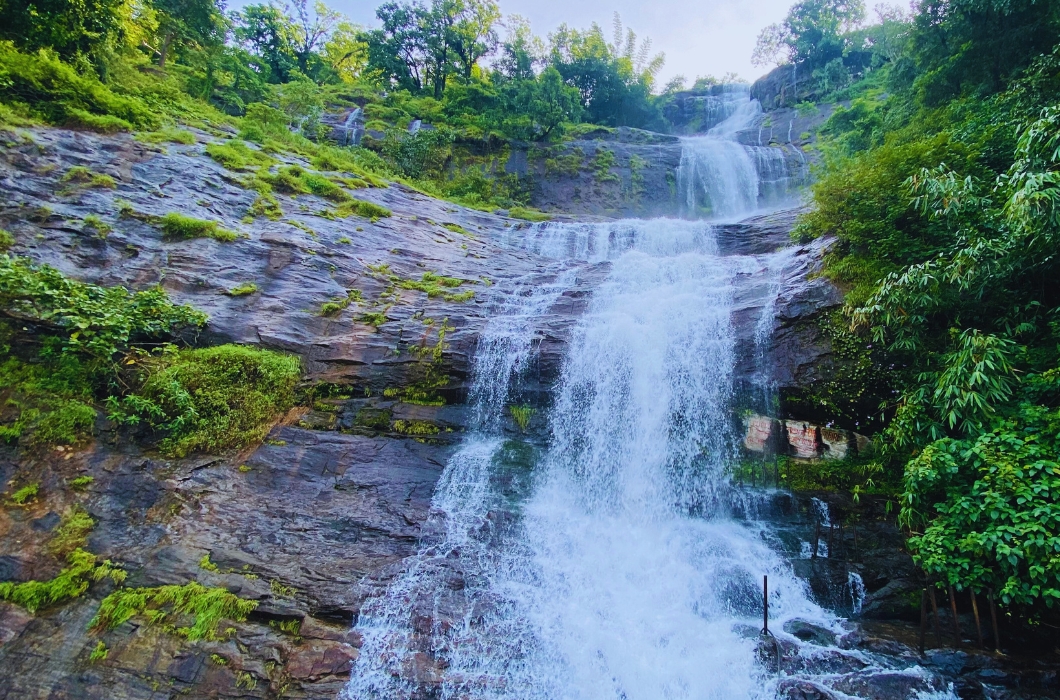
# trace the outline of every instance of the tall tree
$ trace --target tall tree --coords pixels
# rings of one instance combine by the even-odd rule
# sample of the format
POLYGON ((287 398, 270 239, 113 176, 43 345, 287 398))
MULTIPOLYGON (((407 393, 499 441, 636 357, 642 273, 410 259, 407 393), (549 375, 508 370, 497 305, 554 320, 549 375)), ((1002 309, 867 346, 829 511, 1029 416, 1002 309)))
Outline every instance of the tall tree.
POLYGON ((245 6, 242 12, 232 13, 235 37, 238 43, 263 59, 270 69, 270 81, 276 83, 287 82, 292 70, 298 65, 296 46, 296 31, 290 18, 278 7, 270 3, 245 6))
POLYGON ((157 13, 158 25, 158 40, 155 49, 158 55, 159 66, 164 68, 171 51, 175 47, 190 44, 194 45, 219 44, 224 41, 227 29, 222 7, 214 0, 153 0, 153 6, 157 13))

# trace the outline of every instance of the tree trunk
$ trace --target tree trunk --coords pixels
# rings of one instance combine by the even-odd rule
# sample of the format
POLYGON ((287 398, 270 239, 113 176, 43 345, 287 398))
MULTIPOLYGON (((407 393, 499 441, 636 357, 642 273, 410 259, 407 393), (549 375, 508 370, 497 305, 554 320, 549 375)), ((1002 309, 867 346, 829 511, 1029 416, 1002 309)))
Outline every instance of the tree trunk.
POLYGON ((165 67, 168 54, 170 47, 174 39, 174 35, 170 33, 165 36, 165 37, 162 43, 160 51, 159 66, 160 69, 164 69, 165 67))

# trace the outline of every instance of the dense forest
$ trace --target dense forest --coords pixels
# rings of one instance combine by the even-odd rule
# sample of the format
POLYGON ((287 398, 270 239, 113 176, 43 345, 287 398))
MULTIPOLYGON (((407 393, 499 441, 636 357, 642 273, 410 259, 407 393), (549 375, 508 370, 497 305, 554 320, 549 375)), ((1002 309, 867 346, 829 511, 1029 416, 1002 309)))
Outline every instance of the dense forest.
MULTIPOLYGON (((939 581, 996 596, 1001 604, 1039 618, 1060 604, 1060 294, 1060 19, 1060 3, 1043 0, 918 0, 910 12, 881 6, 870 19, 859 0, 804 0, 760 36, 754 59, 792 85, 785 105, 803 110, 834 102, 838 109, 822 128, 811 206, 794 233, 799 238, 835 237, 822 272, 846 294, 845 310, 827 322, 842 361, 804 406, 838 424, 876 431, 876 454, 849 465, 837 485, 893 498, 919 564, 939 581)), ((377 8, 377 28, 358 27, 322 3, 256 4, 231 12, 214 0, 0 0, 0 125, 11 128, 44 123, 106 133, 129 131, 146 142, 180 141, 184 124, 235 137, 209 154, 222 163, 254 167, 268 153, 300 153, 329 171, 343 170, 364 183, 397 178, 430 194, 482 209, 525 207, 527 199, 519 179, 474 167, 452 168, 462 152, 500 152, 511 142, 556 142, 598 127, 634 127, 667 133, 666 105, 682 90, 705 91, 722 81, 709 76, 658 83, 664 58, 616 16, 612 29, 560 27, 543 39, 491 0, 390 1, 377 8), (358 148, 329 145, 327 114, 361 107, 369 134, 358 148), (432 127, 409 132, 416 119, 432 127)), ((242 444, 263 416, 289 405, 298 370, 278 358, 228 350, 223 362, 251 379, 236 388, 256 410, 237 417, 224 408, 225 430, 179 386, 215 381, 197 356, 129 350, 131 339, 162 336, 204 323, 197 311, 171 305, 161 292, 119 293, 76 283, 6 255, 0 273, 0 301, 19 325, 32 316, 56 334, 40 350, 39 364, 10 359, 2 377, 27 407, 0 432, 9 442, 70 443, 85 438, 96 403, 120 421, 149 423, 163 433, 171 454, 242 444), (115 367, 132 356, 165 370, 133 376, 115 367)), ((268 216, 272 191, 329 191, 329 184, 301 171, 257 176, 258 213, 268 216)), ((162 222, 179 236, 186 221, 162 222)))

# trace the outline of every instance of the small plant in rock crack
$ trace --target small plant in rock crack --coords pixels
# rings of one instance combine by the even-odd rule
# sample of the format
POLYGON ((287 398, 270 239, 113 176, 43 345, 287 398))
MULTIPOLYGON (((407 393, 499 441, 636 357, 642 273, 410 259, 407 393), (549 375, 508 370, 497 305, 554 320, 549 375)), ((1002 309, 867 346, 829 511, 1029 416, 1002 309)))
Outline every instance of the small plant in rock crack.
POLYGON ((509 412, 521 432, 526 432, 529 424, 533 416, 536 413, 536 409, 528 405, 509 406, 509 412))

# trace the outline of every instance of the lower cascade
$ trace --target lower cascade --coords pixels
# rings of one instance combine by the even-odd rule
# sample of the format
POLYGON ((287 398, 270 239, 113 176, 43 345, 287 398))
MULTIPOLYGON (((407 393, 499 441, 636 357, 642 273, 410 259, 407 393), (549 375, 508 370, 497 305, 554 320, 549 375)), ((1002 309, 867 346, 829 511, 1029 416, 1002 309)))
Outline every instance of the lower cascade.
POLYGON ((356 627, 365 641, 344 699, 407 697, 556 699, 775 698, 784 682, 760 641, 763 576, 769 576, 769 610, 776 651, 804 659, 791 667, 794 675, 825 683, 821 668, 869 673, 888 664, 859 653, 819 649, 783 631, 789 621, 841 633, 841 621, 812 602, 767 526, 755 520, 754 499, 730 484, 724 469, 735 454, 730 402, 733 394, 734 339, 731 315, 736 282, 757 285, 766 297, 776 285, 767 256, 719 256, 710 224, 663 219, 605 224, 545 224, 522 232, 521 245, 558 260, 564 269, 550 285, 528 283, 496 294, 496 314, 478 346, 472 395, 477 426, 448 463, 433 502, 434 531, 384 594, 365 605, 356 627), (534 317, 547 311, 578 273, 578 262, 608 261, 610 270, 576 329, 549 412, 547 449, 504 436, 505 407, 520 400, 520 380, 531 365, 536 336, 534 317), (819 652, 832 656, 819 667, 807 660, 819 652))

